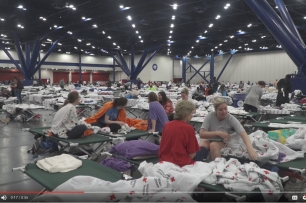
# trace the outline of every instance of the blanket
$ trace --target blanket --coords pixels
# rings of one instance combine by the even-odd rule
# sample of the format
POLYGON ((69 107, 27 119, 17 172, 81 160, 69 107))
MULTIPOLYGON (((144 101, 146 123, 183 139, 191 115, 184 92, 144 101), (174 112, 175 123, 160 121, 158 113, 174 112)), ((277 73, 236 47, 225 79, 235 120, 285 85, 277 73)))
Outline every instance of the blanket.
POLYGON ((47 158, 37 161, 36 165, 43 170, 48 172, 51 173, 64 172, 68 172, 76 169, 82 166, 82 164, 81 160, 79 160, 70 155, 66 154, 63 154, 61 155, 47 158))
POLYGON ((305 127, 300 127, 294 134, 286 139, 286 146, 287 146, 293 149, 297 150, 301 150, 305 152, 306 152, 306 127, 304 126, 305 127))
POLYGON ((88 200, 95 202, 115 202, 119 201, 126 202, 170 202, 168 201, 177 202, 194 202, 194 200, 187 194, 169 192, 168 194, 158 193, 157 192, 167 187, 167 179, 163 178, 153 177, 144 177, 134 180, 124 181, 126 180, 120 180, 114 183, 89 176, 75 176, 59 186, 51 193, 44 194, 40 196, 33 201, 38 202, 44 201, 55 202, 88 202, 88 200), (74 192, 78 192, 82 195, 70 194, 60 194, 66 191, 74 192))
MULTIPOLYGON (((120 109, 118 116, 117 121, 121 121, 126 123, 131 127, 135 127, 136 129, 143 130, 147 130, 147 122, 139 119, 136 119, 126 118, 126 112, 123 108, 121 111, 120 109)), ((93 116, 86 119, 85 120, 86 123, 91 124, 99 121, 97 120, 102 117, 109 109, 113 107, 113 102, 106 102, 103 107, 94 115, 93 116)), ((91 130, 86 130, 84 134, 85 136, 95 133, 91 130)))
POLYGON ((154 165, 145 161, 141 163, 138 170, 146 177, 151 177, 166 178, 168 181, 168 189, 174 191, 179 191, 183 193, 191 193, 199 183, 202 182, 209 184, 221 184, 230 191, 237 192, 250 192, 258 188, 267 202, 277 201, 281 196, 283 189, 280 178, 277 173, 262 169, 252 162, 243 165, 236 159, 231 159, 227 161, 223 158, 216 158, 216 160, 209 163, 200 162, 196 162, 192 165, 188 165, 181 167, 171 163, 163 161, 154 165))
MULTIPOLYGON (((282 144, 274 141, 268 138, 268 134, 259 130, 249 135, 252 145, 258 155, 258 161, 263 162, 268 162, 274 164, 281 162, 286 162, 291 161, 295 159, 304 157, 304 152, 297 152, 282 144)), ((248 154, 247 149, 243 141, 238 134, 235 133, 231 135, 231 140, 227 143, 225 148, 221 149, 221 154, 225 156, 230 155, 238 157, 244 157, 250 159, 248 154)))

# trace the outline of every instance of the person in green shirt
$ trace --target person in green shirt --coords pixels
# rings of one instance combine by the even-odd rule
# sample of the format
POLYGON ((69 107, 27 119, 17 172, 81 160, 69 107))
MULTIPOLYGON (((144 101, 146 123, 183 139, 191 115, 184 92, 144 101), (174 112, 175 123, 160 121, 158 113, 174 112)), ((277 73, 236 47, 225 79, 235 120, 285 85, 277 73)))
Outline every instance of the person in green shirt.
POLYGON ((151 83, 149 88, 146 90, 157 91, 157 88, 156 87, 151 84, 153 83, 151 83))

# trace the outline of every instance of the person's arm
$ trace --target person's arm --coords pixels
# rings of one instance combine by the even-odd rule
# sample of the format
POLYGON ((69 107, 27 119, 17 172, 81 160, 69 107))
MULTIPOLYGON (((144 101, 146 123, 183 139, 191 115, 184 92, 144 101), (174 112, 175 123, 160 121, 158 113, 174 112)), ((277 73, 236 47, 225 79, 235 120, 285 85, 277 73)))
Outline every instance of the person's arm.
POLYGON ((115 121, 109 120, 109 115, 105 115, 105 116, 104 120, 105 124, 117 124, 121 125, 124 123, 121 121, 115 121))
POLYGON ((192 159, 195 157, 196 153, 192 153, 194 154, 189 154, 189 157, 192 159))
POLYGON ((242 132, 239 134, 241 137, 247 148, 247 150, 251 160, 257 160, 257 156, 258 157, 256 152, 252 146, 251 140, 250 139, 246 132, 244 132, 246 131, 242 132))
POLYGON ((156 120, 151 119, 151 124, 152 128, 148 131, 152 132, 155 132, 156 126, 156 120))
POLYGON ((248 95, 252 87, 251 87, 247 89, 246 92, 246 97, 248 95))
POLYGON ((188 153, 190 158, 193 159, 195 156, 197 151, 201 150, 200 149, 198 142, 195 135, 194 129, 190 128, 189 132, 188 133, 189 138, 188 136, 187 149, 187 153, 188 153))

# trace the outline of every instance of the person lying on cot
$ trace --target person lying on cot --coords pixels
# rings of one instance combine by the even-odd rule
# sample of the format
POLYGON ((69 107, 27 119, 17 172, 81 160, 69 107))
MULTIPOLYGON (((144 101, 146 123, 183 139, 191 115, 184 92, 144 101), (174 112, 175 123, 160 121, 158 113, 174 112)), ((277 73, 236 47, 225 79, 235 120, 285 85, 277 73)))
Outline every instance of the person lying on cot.
POLYGON ((163 129, 165 124, 168 122, 168 117, 162 105, 158 102, 158 98, 156 94, 157 93, 151 92, 148 95, 149 108, 148 123, 148 131, 151 132, 162 132, 163 129))
POLYGON ((87 129, 88 128, 84 125, 77 125, 79 118, 78 120, 76 108, 75 106, 79 104, 80 100, 80 96, 79 96, 78 92, 70 92, 67 99, 64 103, 63 107, 60 108, 55 115, 53 119, 52 124, 51 131, 53 136, 61 138, 65 138, 72 139, 82 137, 87 129))
POLYGON ((125 124, 126 116, 125 108, 127 104, 128 100, 123 97, 118 98, 114 99, 114 101, 105 103, 103 107, 93 116, 89 118, 86 119, 85 122, 90 124, 93 126, 97 126, 101 128, 109 126, 108 127, 110 128, 111 132, 117 132, 120 128, 121 130, 121 126, 125 124))
POLYGON ((196 108, 193 102, 182 100, 177 103, 175 107, 176 111, 174 115, 174 120, 167 123, 164 127, 158 155, 160 161, 165 161, 173 163, 178 165, 181 167, 192 164, 196 161, 202 161, 207 158, 207 149, 201 145, 199 146, 195 133, 194 128, 189 124, 192 118, 194 113, 196 112, 196 108))
POLYGON ((208 150, 210 150, 211 160, 216 160, 214 159, 221 156, 220 150, 225 147, 224 143, 228 142, 231 138, 230 134, 235 132, 240 135, 246 146, 249 155, 252 160, 257 160, 257 155, 256 151, 252 148, 251 142, 245 130, 238 120, 232 115, 228 113, 227 104, 225 100, 221 98, 215 98, 213 104, 214 104, 215 112, 210 112, 205 118, 200 131, 200 137, 207 140, 202 140, 200 144, 208 150), (211 139, 214 138, 219 138, 223 139, 223 142, 211 142, 207 139, 211 139))

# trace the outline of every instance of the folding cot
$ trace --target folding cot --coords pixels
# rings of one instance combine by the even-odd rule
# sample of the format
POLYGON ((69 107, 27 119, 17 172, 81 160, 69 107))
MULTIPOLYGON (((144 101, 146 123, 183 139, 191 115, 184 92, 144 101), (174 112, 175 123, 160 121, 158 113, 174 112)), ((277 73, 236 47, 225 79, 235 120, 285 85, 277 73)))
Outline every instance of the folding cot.
POLYGON ((130 114, 131 114, 136 118, 145 118, 147 117, 149 113, 149 109, 141 109, 137 107, 127 107, 126 110, 127 111, 127 115, 130 114), (135 113, 136 112, 138 113, 135 113))
POLYGON ((40 110, 45 108, 42 106, 33 107, 29 106, 30 107, 23 107, 25 108, 21 107, 23 108, 19 107, 16 107, 16 110, 22 111, 22 112, 24 116, 25 119, 27 114, 29 115, 29 118, 23 121, 26 122, 27 122, 38 116, 39 117, 41 116, 37 113, 34 113, 33 110, 40 110))
MULTIPOLYGON (((224 186, 218 185, 214 185, 203 183, 201 182, 198 186, 205 189, 207 191, 208 191, 225 194, 227 197, 235 200, 238 202, 244 201, 248 199, 252 198, 256 195, 261 194, 259 190, 255 190, 253 193, 235 193, 228 190, 223 187, 224 186)), ((128 162, 137 167, 144 161, 155 164, 158 163, 158 157, 149 158, 145 159, 127 159, 121 156, 116 155, 106 152, 104 152, 100 154, 103 155, 113 156, 117 158, 121 159, 128 162)))
POLYGON ((157 132, 152 133, 147 131, 141 130, 133 130, 131 131, 126 134, 119 134, 117 133, 113 134, 109 134, 101 132, 99 134, 110 137, 121 137, 126 139, 127 140, 133 140, 137 139, 141 137, 145 137, 146 135, 146 141, 151 135, 156 136, 158 136, 159 133, 157 132))
POLYGON ((263 122, 259 122, 251 124, 254 127, 260 128, 264 131, 266 132, 270 130, 280 129, 283 127, 272 127, 268 125, 271 123, 276 123, 285 124, 289 124, 291 122, 300 122, 302 124, 306 124, 306 119, 302 119, 297 116, 295 117, 287 116, 285 117, 281 117, 281 119, 275 119, 267 120, 263 122), (293 118, 295 119, 292 119, 293 118))
MULTIPOLYGON (((1 114, 10 115, 11 117, 11 114, 5 110, 4 109, 0 109, 0 116, 1 114)), ((9 122, 9 119, 5 118, 7 119, 0 119, 0 122, 2 122, 6 124, 10 123, 9 122)))
POLYGON ((65 182, 72 178, 76 176, 90 176, 98 178, 105 181, 116 182, 123 179, 127 179, 128 177, 118 172, 93 161, 89 160, 82 160, 82 166, 72 171, 67 172, 63 173, 50 173, 45 171, 41 169, 35 164, 31 163, 26 166, 14 168, 12 169, 13 171, 20 170, 44 187, 44 188, 41 192, 36 195, 37 196, 48 190, 48 191, 52 191, 65 182))
MULTIPOLYGON (((97 134, 93 134, 88 136, 80 138, 74 139, 67 139, 52 137, 54 136, 49 136, 49 138, 57 142, 60 147, 61 147, 60 151, 62 151, 72 146, 76 147, 83 152, 88 155, 89 159, 93 158, 94 155, 96 155, 102 151, 104 146, 109 142, 120 139, 120 140, 124 140, 124 138, 113 138, 107 137, 97 134), (95 143, 100 143, 98 147, 91 153, 88 152, 80 147, 82 145, 93 144, 97 144, 95 143)), ((35 135, 35 139, 42 136, 45 136, 44 130, 50 129, 50 127, 42 127, 38 128, 30 128, 29 132, 35 135)))
POLYGON ((263 116, 264 115, 256 112, 248 112, 248 114, 241 114, 229 113, 231 114, 237 118, 242 119, 246 119, 246 118, 250 119, 255 122, 260 122, 263 116), (254 119, 257 117, 259 116, 259 118, 258 119, 254 119))

